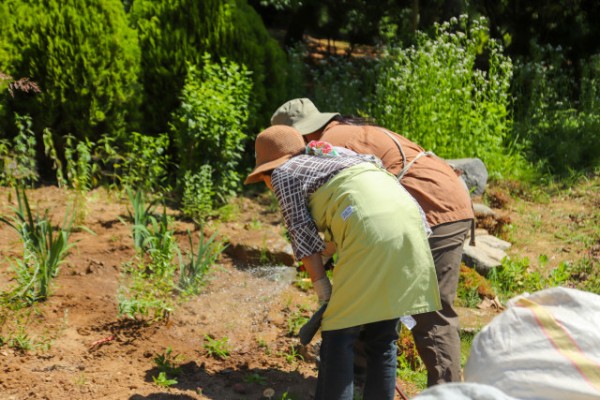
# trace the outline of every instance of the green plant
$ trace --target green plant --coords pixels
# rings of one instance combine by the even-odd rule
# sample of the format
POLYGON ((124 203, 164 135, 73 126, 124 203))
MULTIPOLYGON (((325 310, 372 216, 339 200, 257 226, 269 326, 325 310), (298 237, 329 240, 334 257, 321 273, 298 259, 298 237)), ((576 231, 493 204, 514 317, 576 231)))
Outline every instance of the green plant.
MULTIPOLYGON (((256 132, 270 116, 275 108, 286 98, 287 63, 284 51, 266 29, 260 16, 246 0, 221 1, 217 0, 168 0, 157 2, 153 0, 135 0, 129 13, 133 27, 137 27, 142 49, 142 66, 144 73, 141 77, 143 92, 143 111, 145 118, 145 131, 150 133, 165 132, 168 128, 165 122, 180 103, 188 62, 195 65, 202 65, 204 53, 210 53, 217 59, 224 57, 248 68, 252 73, 251 77, 253 85, 250 131, 256 132)), ((209 97, 204 97, 207 102, 211 102, 209 97)))
POLYGON ((424 33, 417 32, 417 43, 407 48, 391 48, 379 67, 374 104, 369 113, 382 125, 409 138, 444 158, 471 156, 482 158, 492 177, 515 176, 526 164, 519 156, 515 143, 508 139, 513 125, 510 110, 511 102, 509 89, 512 75, 512 64, 510 59, 504 55, 502 45, 490 37, 484 19, 469 21, 466 15, 435 27, 435 32, 431 37, 424 33), (476 60, 484 56, 487 66, 485 71, 478 68, 476 60))
POLYGON ((461 350, 461 365, 463 369, 470 355, 470 352, 474 338, 477 332, 470 332, 461 330, 460 334, 461 350))
MULTIPOLYGON (((177 264, 173 262, 173 258, 178 254, 180 266, 182 264, 180 251, 172 231, 169 226, 170 220, 164 207, 161 219, 156 219, 153 215, 148 216, 148 227, 141 224, 134 226, 134 232, 139 235, 141 241, 134 263, 124 268, 125 275, 119 291, 119 315, 125 315, 131 318, 138 316, 145 317, 150 316, 154 320, 166 320, 175 308, 176 299, 173 292, 177 287, 174 281, 177 268, 177 264)), ((145 207, 138 207, 139 211, 145 207)))
MULTIPOLYGON (((558 286, 567 283, 573 274, 571 264, 562 261, 558 266, 552 269, 545 275, 531 268, 529 259, 526 257, 521 259, 510 259, 506 258, 502 261, 502 265, 490 272, 489 280, 499 294, 505 297, 510 297, 523 292, 533 292, 541 290, 545 288, 558 286)), ((548 260, 548 256, 540 255, 538 261, 540 268, 544 267, 548 260)))
POLYGON ((426 387, 427 379, 427 374, 425 366, 419 356, 411 333, 404 325, 402 325, 399 339, 397 343, 398 349, 397 366, 396 375, 404 380, 408 380, 414 383, 418 388, 423 389, 426 387))
POLYGON ((19 183, 30 186, 38 180, 38 176, 36 156, 36 138, 35 134, 32 130, 32 119, 28 115, 22 116, 15 114, 16 124, 18 132, 14 138, 12 146, 8 140, 3 140, 0 144, 0 155, 4 159, 0 171, 0 184, 5 184, 9 186, 15 186, 19 183))
POLYGON ((163 321, 168 319, 175 307, 174 300, 172 294, 172 282, 167 280, 157 279, 147 273, 147 267, 142 263, 138 264, 130 265, 124 267, 124 281, 119 288, 117 297, 118 305, 118 315, 133 319, 148 318, 152 321, 163 321))
MULTIPOLYGON (((168 193, 171 188, 168 181, 169 175, 168 170, 171 165, 171 159, 168 150, 170 146, 170 140, 168 135, 163 133, 155 136, 144 135, 136 132, 131 132, 125 139, 121 150, 117 153, 113 155, 114 159, 112 166, 115 171, 115 175, 118 176, 119 182, 122 187, 134 187, 145 192, 168 193)), ((105 149, 104 153, 108 153, 110 148, 104 143, 105 149)))
POLYGON ((11 337, 8 341, 8 347, 20 352, 26 352, 31 350, 33 346, 31 339, 25 331, 21 330, 15 335, 11 337))
POLYGON ((269 355, 271 354, 271 350, 270 347, 266 341, 265 339, 260 338, 256 340, 259 348, 264 350, 265 354, 269 355))
MULTIPOLYGON (((201 176, 207 175, 206 166, 210 166, 212 174, 211 181, 201 180, 202 194, 211 196, 199 199, 205 204, 212 207, 225 204, 227 199, 236 193, 239 188, 240 176, 238 165, 242 157, 246 136, 244 132, 249 114, 249 98, 252 85, 247 68, 223 59, 220 63, 212 62, 209 54, 202 56, 202 66, 188 65, 187 77, 181 97, 181 106, 174 112, 171 127, 175 145, 178 151, 180 168, 179 181, 182 193, 186 192, 186 184, 192 183, 199 184, 190 180, 189 171, 200 171, 201 176)), ((187 197, 188 208, 193 199, 187 197)))
POLYGON ((171 348, 169 346, 163 354, 158 354, 154 357, 154 361, 159 372, 164 373, 169 376, 175 376, 181 374, 181 368, 175 364, 179 363, 182 359, 182 355, 174 355, 171 348))
POLYGON ((67 183, 77 192, 87 193, 92 187, 92 178, 93 168, 91 150, 94 144, 86 139, 77 141, 73 135, 67 135, 65 139, 65 151, 67 183))
POLYGON ((295 279, 293 283, 296 287, 305 292, 307 292, 313 288, 312 282, 310 279, 308 272, 303 269, 297 273, 297 274, 295 279))
POLYGON ((298 360, 302 360, 304 359, 302 355, 300 353, 297 346, 291 345, 287 347, 287 351, 283 352, 282 355, 288 364, 292 364, 296 362, 298 360))
POLYGON ((203 235, 199 235, 199 240, 196 252, 194 252, 194 247, 191 233, 188 230, 188 236, 190 248, 189 258, 189 262, 180 264, 179 279, 179 287, 182 292, 193 294, 197 294, 204 282, 205 277, 209 269, 215 262, 225 248, 221 242, 215 241, 217 233, 215 232, 210 238, 206 239, 203 235))
POLYGON ((560 47, 542 46, 532 43, 532 53, 528 60, 517 59, 513 87, 515 102, 515 127, 513 136, 523 143, 527 156, 545 171, 566 178, 575 171, 588 170, 598 166, 600 162, 600 144, 596 138, 600 123, 600 92, 598 83, 600 79, 600 56, 594 55, 585 60, 579 65, 573 65, 567 52, 560 47))
POLYGON ((209 356, 219 359, 223 360, 229 357, 230 353, 227 345, 228 341, 228 337, 224 337, 220 339, 216 339, 208 335, 204 335, 204 341, 203 346, 209 356))
POLYGON ((73 378, 73 383, 77 386, 85 386, 88 382, 88 380, 84 372, 82 372, 78 374, 73 378))
POLYGON ((138 189, 134 192, 131 188, 126 188, 127 193, 133 210, 128 210, 129 217, 133 224, 132 227, 132 234, 135 248, 139 251, 143 249, 143 247, 147 232, 146 228, 150 222, 150 220, 155 208, 155 203, 151 201, 146 205, 146 196, 144 192, 138 189))
POLYGON ((184 215, 193 219, 198 222, 203 220, 205 217, 210 215, 213 209, 213 199, 215 196, 215 189, 213 188, 212 177, 213 168, 210 165, 206 164, 199 167, 196 173, 189 170, 184 172, 182 183, 183 187, 181 203, 181 208, 184 215))
POLYGON ((369 58, 358 58, 354 59, 340 56, 329 56, 321 62, 308 70, 314 84, 314 92, 311 97, 319 109, 339 112, 343 115, 356 115, 367 112, 372 100, 377 74, 377 61, 369 58))
POLYGON ((18 233, 24 245, 24 252, 23 259, 17 261, 17 279, 18 287, 14 290, 13 298, 24 301, 29 304, 47 299, 50 291, 50 282, 58 273, 59 267, 66 256, 68 251, 73 246, 69 242, 70 231, 72 226, 73 216, 66 212, 62 227, 54 228, 46 210, 43 216, 33 214, 29 205, 25 190, 17 187, 16 192, 18 208, 14 209, 15 214, 9 219, 0 216, 0 221, 6 223, 18 233))
POLYGON ((166 207, 163 207, 163 212, 161 218, 157 219, 153 216, 149 216, 150 223, 149 227, 139 227, 144 237, 143 246, 145 253, 150 257, 150 262, 147 267, 150 273, 159 279, 172 280, 177 266, 172 262, 175 255, 179 255, 179 264, 182 264, 179 248, 170 225, 171 221, 166 212, 166 207))
POLYGON ((157 377, 153 377, 153 382, 157 385, 161 387, 169 387, 178 383, 179 382, 175 379, 169 379, 166 373, 161 371, 157 377))
POLYGON ((7 53, 0 61, 0 65, 9 65, 11 75, 34 77, 42 91, 34 97, 15 94, 14 98, 9 99, 10 108, 31 115, 36 125, 33 130, 39 131, 48 126, 59 139, 70 133, 78 135, 78 139, 88 138, 95 142, 97 134, 122 132, 128 120, 134 120, 139 96, 137 96, 140 53, 136 32, 130 27, 121 0, 108 0, 100 2, 85 0, 46 1, 38 0, 24 2, 19 0, 8 0, 2 3, 10 13, 10 18, 2 19, 2 34, 7 53))
POLYGON ((581 259, 572 266, 571 275, 574 282, 577 288, 591 292, 591 293, 600 294, 600 267, 598 257, 589 256, 581 259))

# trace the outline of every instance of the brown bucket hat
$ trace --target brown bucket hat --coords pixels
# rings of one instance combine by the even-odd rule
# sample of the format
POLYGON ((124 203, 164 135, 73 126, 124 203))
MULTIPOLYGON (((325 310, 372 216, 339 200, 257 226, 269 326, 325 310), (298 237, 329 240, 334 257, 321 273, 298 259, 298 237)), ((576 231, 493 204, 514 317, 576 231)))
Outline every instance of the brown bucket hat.
POLYGON ((335 117, 341 115, 338 113, 323 113, 319 111, 310 99, 306 98, 296 98, 285 103, 276 110, 271 119, 271 125, 286 125, 291 126, 299 131, 303 135, 311 134, 324 126, 335 117))
POLYGON ((305 148, 305 144, 303 138, 297 130, 289 126, 281 125, 274 125, 261 132, 257 137, 255 142, 256 166, 254 170, 249 174, 244 183, 247 184, 255 183, 261 180, 263 174, 273 170, 294 156, 303 153, 305 148))

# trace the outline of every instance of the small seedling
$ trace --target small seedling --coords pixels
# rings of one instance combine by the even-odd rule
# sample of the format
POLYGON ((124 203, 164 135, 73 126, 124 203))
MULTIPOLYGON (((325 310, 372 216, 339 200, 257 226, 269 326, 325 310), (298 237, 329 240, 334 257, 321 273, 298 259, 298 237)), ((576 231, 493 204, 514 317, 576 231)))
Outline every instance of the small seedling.
POLYGON ((159 377, 153 377, 153 380, 155 384, 161 387, 169 387, 178 383, 176 379, 170 379, 168 378, 166 373, 164 372, 160 372, 158 376, 159 377))
POLYGON ((265 350, 265 354, 269 355, 271 354, 271 350, 266 340, 262 339, 257 339, 258 347, 265 350))
POLYGON ((205 341, 203 345, 204 349, 207 351, 208 355, 223 360, 229 357, 229 351, 227 348, 228 337, 224 337, 221 339, 215 339, 207 335, 204 336, 205 341))
POLYGON ((298 335, 300 328, 308 321, 307 317, 303 315, 303 310, 301 309, 294 312, 288 317, 287 321, 288 329, 288 333, 287 331, 288 336, 294 336, 298 335))
POLYGON ((172 355, 172 349, 168 346, 164 354, 160 354, 155 357, 154 361, 159 371, 159 372, 163 372, 169 376, 178 375, 181 373, 181 369, 175 365, 177 362, 181 361, 182 357, 181 355, 172 355))
POLYGON ((302 355, 298 352, 298 350, 295 345, 290 345, 287 352, 282 354, 285 359, 289 364, 293 364, 296 360, 303 360, 303 359, 302 355))

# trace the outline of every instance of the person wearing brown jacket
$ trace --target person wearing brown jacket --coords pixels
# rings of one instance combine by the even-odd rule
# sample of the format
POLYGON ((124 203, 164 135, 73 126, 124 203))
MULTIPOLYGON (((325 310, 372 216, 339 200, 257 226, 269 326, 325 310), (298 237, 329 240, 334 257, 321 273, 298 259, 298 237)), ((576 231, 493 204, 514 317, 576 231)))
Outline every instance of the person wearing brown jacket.
POLYGON ((276 110, 271 119, 271 125, 286 125, 294 127, 302 134, 307 143, 313 140, 325 141, 335 146, 344 147, 360 154, 371 154, 381 159, 387 171, 397 176, 401 183, 420 205, 433 232, 428 239, 435 265, 442 304, 442 310, 412 316, 417 321, 412 331, 416 347, 428 371, 428 386, 443 383, 461 381, 459 322, 453 303, 456 297, 463 246, 469 230, 473 225, 474 217, 471 199, 464 183, 448 163, 404 137, 381 127, 356 120, 344 118, 338 113, 321 113, 309 98, 299 98, 288 101, 276 110))

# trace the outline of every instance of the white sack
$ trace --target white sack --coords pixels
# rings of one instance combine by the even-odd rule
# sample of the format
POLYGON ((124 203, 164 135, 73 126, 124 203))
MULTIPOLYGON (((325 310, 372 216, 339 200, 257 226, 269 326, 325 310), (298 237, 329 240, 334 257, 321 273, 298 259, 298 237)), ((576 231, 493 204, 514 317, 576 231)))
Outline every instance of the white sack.
POLYGON ((579 290, 563 288, 553 288, 512 299, 508 304, 509 308, 493 320, 476 335, 464 373, 465 381, 492 385, 509 395, 519 399, 569 400, 600 399, 600 296, 579 290))
POLYGON ((450 383, 433 386, 423 391, 413 398, 413 400, 518 400, 505 394, 497 388, 488 385, 473 383, 466 383, 450 383))

